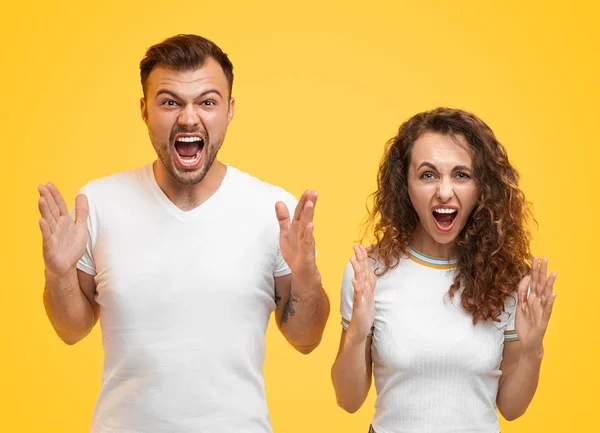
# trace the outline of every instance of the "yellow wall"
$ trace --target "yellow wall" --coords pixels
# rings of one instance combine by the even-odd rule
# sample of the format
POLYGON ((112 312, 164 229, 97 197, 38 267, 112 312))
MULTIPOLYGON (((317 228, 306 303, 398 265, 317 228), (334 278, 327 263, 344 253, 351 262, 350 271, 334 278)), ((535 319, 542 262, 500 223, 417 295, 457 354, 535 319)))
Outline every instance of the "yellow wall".
POLYGON ((592 244, 598 245, 598 137, 600 88, 598 9, 592 2, 510 2, 316 1, 283 3, 278 1, 111 1, 99 2, 13 2, 1 5, 0 20, 0 156, 2 160, 0 230, 0 432, 84 432, 88 427, 100 383, 102 353, 99 329, 73 348, 60 343, 46 318, 41 301, 43 278, 36 186, 51 179, 70 201, 87 180, 147 164, 155 157, 138 111, 139 85, 138 63, 148 46, 176 33, 198 33, 215 40, 229 54, 235 66, 236 115, 221 154, 222 160, 300 195, 307 187, 321 192, 315 220, 320 266, 333 307, 321 347, 308 358, 294 352, 272 325, 268 332, 265 372, 269 405, 275 432, 365 432, 373 413, 374 392, 357 414, 349 415, 337 408, 328 372, 339 340, 339 289, 342 272, 364 215, 366 197, 375 187, 376 171, 384 143, 404 119, 421 110, 445 105, 472 110, 490 124, 508 149, 511 161, 522 172, 522 186, 534 206, 539 228, 534 238, 533 251, 551 257, 551 267, 559 272, 555 311, 546 340, 546 357, 537 396, 525 417, 512 423, 502 422, 503 432, 589 432, 597 430, 600 295, 592 261, 592 244))

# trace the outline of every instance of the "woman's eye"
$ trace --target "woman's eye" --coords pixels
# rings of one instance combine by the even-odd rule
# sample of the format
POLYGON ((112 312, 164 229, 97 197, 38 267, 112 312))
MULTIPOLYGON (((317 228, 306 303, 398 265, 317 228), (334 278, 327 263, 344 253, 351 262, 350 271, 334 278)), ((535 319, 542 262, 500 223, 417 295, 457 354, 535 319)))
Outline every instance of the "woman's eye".
POLYGON ((459 179, 470 179, 470 177, 469 175, 465 173, 460 172, 458 173, 457 173, 456 177, 459 179))
POLYGON ((433 173, 431 172, 426 172, 421 175, 421 179, 426 179, 424 180, 433 179, 435 177, 433 173))

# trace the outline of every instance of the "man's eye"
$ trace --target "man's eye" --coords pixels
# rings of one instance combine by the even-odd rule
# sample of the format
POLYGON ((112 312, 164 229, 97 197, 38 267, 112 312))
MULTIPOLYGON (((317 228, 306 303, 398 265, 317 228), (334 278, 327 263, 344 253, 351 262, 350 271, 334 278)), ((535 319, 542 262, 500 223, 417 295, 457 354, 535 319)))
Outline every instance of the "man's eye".
POLYGON ((207 100, 203 102, 203 105, 212 106, 216 105, 217 104, 213 101, 211 100, 207 100))
POLYGON ((177 103, 175 101, 171 100, 167 100, 163 102, 163 105, 170 106, 177 106, 177 103))

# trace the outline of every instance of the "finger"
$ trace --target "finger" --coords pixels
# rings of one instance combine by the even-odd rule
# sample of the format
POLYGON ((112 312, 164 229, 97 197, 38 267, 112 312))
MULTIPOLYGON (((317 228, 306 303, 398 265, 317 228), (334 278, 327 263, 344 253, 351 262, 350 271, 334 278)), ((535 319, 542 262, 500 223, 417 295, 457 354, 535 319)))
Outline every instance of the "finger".
POLYGON ((527 276, 523 277, 518 286, 517 292, 518 296, 518 301, 522 311, 523 310, 524 310, 526 305, 527 299, 527 291, 529 287, 531 280, 531 275, 525 275, 527 276))
POLYGON ((43 217, 39 221, 39 225, 42 235, 43 240, 44 248, 48 248, 50 243, 52 239, 52 232, 48 223, 43 217))
POLYGON ((527 302, 527 306, 532 313, 533 313, 540 311, 535 309, 541 304, 541 303, 539 298, 536 292, 532 290, 531 290, 528 296, 527 302))
POLYGON ((87 218, 89 214, 89 206, 88 201, 86 195, 82 194, 77 194, 75 201, 75 224, 87 224, 87 218))
MULTIPOLYGON (((350 259, 351 264, 354 272, 354 276, 356 280, 361 282, 362 284, 363 278, 364 280, 362 273, 362 268, 357 259, 356 256, 350 259)), ((355 249, 356 251, 356 246, 355 249)))
POLYGON ((370 266, 369 256, 366 248, 361 244, 359 248, 361 253, 361 264, 363 268, 365 283, 370 290, 374 289, 376 281, 376 278, 374 273, 370 266))
POLYGON ((354 292, 355 304, 358 303, 359 299, 363 299, 363 295, 364 287, 361 281, 354 278, 352 281, 353 289, 354 287, 354 292))
POLYGON ((300 220, 299 219, 300 227, 300 233, 304 233, 305 229, 306 229, 307 225, 313 221, 314 213, 314 204, 311 200, 307 200, 301 213, 300 220))
POLYGON ((360 245, 356 245, 358 246, 354 246, 355 255, 357 263, 360 268, 360 275, 362 285, 366 284, 367 276, 365 272, 364 261, 362 250, 360 245))
POLYGON ((538 295, 543 297, 544 295, 544 291, 547 277, 548 259, 544 257, 541 261, 541 264, 539 269, 538 278, 538 284, 537 291, 538 295))
POLYGON ((312 202, 313 206, 313 211, 314 213, 314 208, 316 208, 316 205, 318 197, 318 191, 314 190, 311 190, 309 196, 308 194, 307 201, 308 201, 312 202))
POLYGON ((368 253, 365 247, 361 246, 365 255, 366 255, 367 267, 367 271, 368 281, 370 285, 371 288, 374 289, 376 282, 376 277, 375 273, 371 267, 370 264, 370 258, 368 253))
POLYGON ((534 257, 532 262, 531 273, 531 277, 530 288, 532 292, 537 290, 537 281, 539 274, 538 272, 539 268, 539 261, 537 257, 534 257))
POLYGON ((313 233, 314 231, 314 223, 310 222, 306 227, 304 231, 302 240, 303 244, 307 247, 312 247, 312 251, 314 251, 314 243, 315 245, 313 233))
POLYGON ((289 229, 290 223, 289 211, 288 211, 287 207, 284 202, 278 201, 275 206, 276 214, 280 227, 281 232, 285 232, 289 229))
POLYGON ((46 201, 49 210, 56 221, 57 221, 60 216, 60 211, 56 202, 54 198, 46 186, 41 185, 37 188, 40 194, 46 201))
POLYGON ((47 183, 46 186, 50 193, 54 199, 61 215, 66 215, 68 214, 68 210, 65 202, 64 199, 54 184, 50 183, 47 183))
POLYGON ((553 290, 553 286, 555 282, 557 277, 557 273, 556 272, 552 272, 549 277, 546 281, 544 289, 544 294, 546 299, 552 295, 553 290))
POLYGON ((546 327, 548 323, 551 316, 555 299, 557 295, 556 293, 552 293, 548 298, 544 307, 543 315, 542 318, 543 320, 542 322, 546 327))
POLYGON ((293 219, 294 221, 298 221, 300 218, 301 213, 304 208, 306 202, 311 191, 310 190, 306 190, 301 197, 300 200, 296 206, 293 219))
POLYGON ((368 255, 366 249, 361 245, 360 244, 359 249, 361 255, 360 258, 360 262, 364 272, 365 279, 367 280, 368 278, 368 274, 370 270, 370 268, 368 260, 368 255))
POLYGON ((52 233, 56 226, 56 220, 51 212, 47 202, 44 197, 40 197, 38 201, 38 206, 40 213, 42 217, 47 223, 52 233))
POLYGON ((299 220, 300 220, 301 225, 305 225, 312 221, 313 221, 314 216, 315 204, 314 202, 310 200, 306 200, 304 207, 301 212, 299 220))

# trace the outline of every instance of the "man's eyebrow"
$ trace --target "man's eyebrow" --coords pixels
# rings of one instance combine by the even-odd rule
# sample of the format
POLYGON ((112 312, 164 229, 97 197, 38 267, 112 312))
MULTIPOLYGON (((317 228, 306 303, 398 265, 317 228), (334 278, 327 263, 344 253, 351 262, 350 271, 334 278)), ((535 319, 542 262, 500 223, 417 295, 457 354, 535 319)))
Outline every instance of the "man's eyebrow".
POLYGON ((159 89, 155 97, 157 97, 163 94, 166 94, 171 96, 176 99, 180 99, 180 97, 175 93, 167 89, 159 89))
POLYGON ((214 93, 218 95, 218 96, 222 98, 223 97, 221 93, 218 89, 214 88, 215 89, 209 89, 201 93, 197 98, 200 98, 206 96, 207 94, 214 93))
MULTIPOLYGON (((176 99, 181 99, 177 94, 170 90, 166 89, 159 89, 155 97, 157 97, 163 94, 166 94, 171 96, 176 99)), ((222 96, 221 92, 217 89, 210 89, 206 90, 196 97, 196 99, 201 98, 207 95, 208 94, 214 93, 218 95, 218 96, 222 98, 222 96)))

